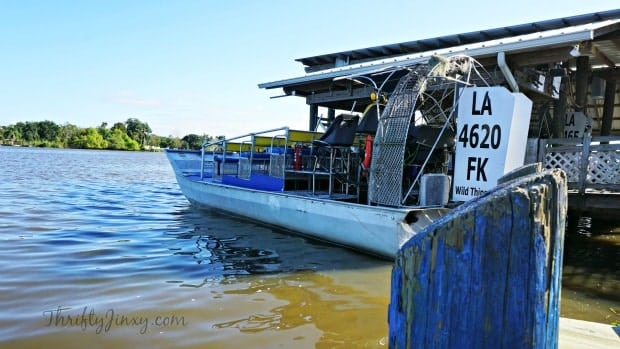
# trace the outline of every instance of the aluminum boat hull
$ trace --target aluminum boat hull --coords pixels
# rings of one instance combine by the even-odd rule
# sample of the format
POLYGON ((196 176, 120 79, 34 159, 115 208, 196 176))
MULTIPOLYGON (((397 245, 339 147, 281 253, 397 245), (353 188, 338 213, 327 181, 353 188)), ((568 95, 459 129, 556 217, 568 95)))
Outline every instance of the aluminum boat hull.
POLYGON ((182 192, 191 203, 282 228, 292 232, 385 258, 393 258, 400 246, 418 232, 446 213, 449 209, 438 207, 416 208, 395 208, 366 205, 320 198, 288 192, 278 192, 258 190, 227 185, 219 183, 210 178, 200 178, 197 172, 200 161, 199 153, 176 151, 166 151, 167 155, 175 172, 178 183, 182 192))

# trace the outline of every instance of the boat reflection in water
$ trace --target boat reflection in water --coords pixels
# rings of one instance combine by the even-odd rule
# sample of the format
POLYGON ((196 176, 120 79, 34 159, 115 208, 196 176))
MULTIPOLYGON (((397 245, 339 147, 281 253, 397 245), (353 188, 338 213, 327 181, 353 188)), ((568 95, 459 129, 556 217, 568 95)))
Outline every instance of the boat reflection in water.
POLYGON ((188 230, 183 233, 168 235, 178 240, 169 242, 173 254, 184 259, 183 280, 167 280, 193 293, 200 293, 206 296, 203 308, 186 308, 182 312, 199 318, 203 331, 202 344, 218 347, 234 344, 235 347, 270 347, 286 343, 300 347, 381 347, 387 344, 387 304, 389 300, 389 275, 391 263, 347 250, 289 234, 283 231, 245 221, 231 220, 230 216, 218 214, 214 210, 189 207, 180 218, 188 230))

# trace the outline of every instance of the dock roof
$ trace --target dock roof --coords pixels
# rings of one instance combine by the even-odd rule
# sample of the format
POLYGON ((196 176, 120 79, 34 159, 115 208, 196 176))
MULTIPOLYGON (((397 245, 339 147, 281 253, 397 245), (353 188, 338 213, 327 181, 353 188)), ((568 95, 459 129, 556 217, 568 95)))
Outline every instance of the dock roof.
POLYGON ((598 22, 620 18, 620 9, 541 21, 504 27, 443 36, 431 38, 371 47, 295 59, 306 67, 306 73, 335 67, 336 60, 348 60, 349 64, 360 63, 377 59, 443 49, 452 47, 529 34, 598 22))
MULTIPOLYGON (((373 79, 376 73, 424 62, 433 55, 449 56, 463 54, 474 57, 486 66, 495 66, 498 52, 505 53, 511 65, 515 67, 530 66, 568 61, 574 58, 574 49, 578 50, 578 55, 586 55, 590 57, 590 66, 599 70, 599 75, 608 74, 607 78, 617 79, 616 65, 620 65, 620 9, 613 10, 492 29, 360 49, 296 59, 306 66, 304 75, 271 82, 261 83, 258 87, 267 89, 282 88, 285 94, 306 97, 308 104, 315 104, 337 109, 350 109, 353 101, 367 98, 372 89, 347 77, 362 76, 373 79)), ((357 108, 363 108, 363 102, 357 108)))

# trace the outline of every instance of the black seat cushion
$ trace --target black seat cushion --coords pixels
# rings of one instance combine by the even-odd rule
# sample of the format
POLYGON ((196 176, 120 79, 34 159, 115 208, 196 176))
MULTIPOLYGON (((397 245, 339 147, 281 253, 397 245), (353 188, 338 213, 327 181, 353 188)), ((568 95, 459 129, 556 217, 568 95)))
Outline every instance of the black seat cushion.
POLYGON ((335 119, 323 135, 317 140, 313 141, 313 144, 317 146, 351 146, 353 143, 358 124, 359 116, 340 114, 335 119))

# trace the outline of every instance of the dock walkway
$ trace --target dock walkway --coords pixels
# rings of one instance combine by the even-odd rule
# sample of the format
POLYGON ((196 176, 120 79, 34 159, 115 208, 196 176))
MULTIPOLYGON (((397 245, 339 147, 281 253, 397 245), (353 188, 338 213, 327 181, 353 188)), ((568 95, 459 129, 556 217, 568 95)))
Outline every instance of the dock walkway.
POLYGON ((620 327, 614 327, 610 325, 566 318, 560 318, 559 325, 559 349, 580 349, 584 348, 595 349, 599 349, 620 348, 620 327))

